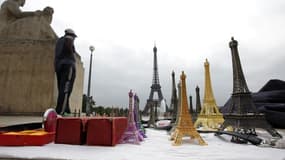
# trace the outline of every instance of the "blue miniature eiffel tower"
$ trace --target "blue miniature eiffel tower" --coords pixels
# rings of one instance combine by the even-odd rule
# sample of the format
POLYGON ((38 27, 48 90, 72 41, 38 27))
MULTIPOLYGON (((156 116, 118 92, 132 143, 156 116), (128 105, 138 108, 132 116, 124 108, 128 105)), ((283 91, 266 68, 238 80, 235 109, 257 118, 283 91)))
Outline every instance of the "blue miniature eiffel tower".
POLYGON ((145 134, 145 130, 142 124, 141 125, 141 120, 139 114, 139 98, 135 93, 134 98, 134 118, 136 125, 136 126, 139 131, 140 135, 142 138, 142 139, 147 137, 145 134))

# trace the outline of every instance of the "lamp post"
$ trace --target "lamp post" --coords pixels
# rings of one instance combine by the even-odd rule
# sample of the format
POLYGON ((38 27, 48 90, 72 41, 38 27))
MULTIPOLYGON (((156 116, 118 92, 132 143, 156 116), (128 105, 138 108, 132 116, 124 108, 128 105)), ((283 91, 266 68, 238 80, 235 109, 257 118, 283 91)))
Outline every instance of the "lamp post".
POLYGON ((93 52, 95 49, 95 47, 94 46, 90 46, 89 49, 91 51, 90 60, 89 75, 88 81, 87 96, 88 101, 87 102, 86 111, 86 115, 89 116, 91 111, 91 98, 90 94, 91 82, 91 78, 92 66, 92 62, 93 52))

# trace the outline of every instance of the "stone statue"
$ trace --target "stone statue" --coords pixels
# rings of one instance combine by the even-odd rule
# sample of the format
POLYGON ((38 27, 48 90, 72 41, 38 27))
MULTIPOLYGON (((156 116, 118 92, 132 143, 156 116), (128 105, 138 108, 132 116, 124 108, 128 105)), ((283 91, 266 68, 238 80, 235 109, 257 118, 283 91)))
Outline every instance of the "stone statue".
POLYGON ((57 37, 50 25, 52 20, 53 8, 49 7, 44 8, 43 11, 25 12, 21 11, 20 7, 23 7, 25 3, 25 0, 7 0, 2 3, 0 11, 0 39, 37 39, 35 40, 43 39, 54 39, 57 37))

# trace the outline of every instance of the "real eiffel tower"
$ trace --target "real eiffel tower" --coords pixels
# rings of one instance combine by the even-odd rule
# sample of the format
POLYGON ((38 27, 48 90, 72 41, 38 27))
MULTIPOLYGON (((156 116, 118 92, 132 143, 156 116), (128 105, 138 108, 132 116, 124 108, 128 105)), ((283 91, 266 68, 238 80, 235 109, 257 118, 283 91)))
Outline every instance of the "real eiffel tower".
POLYGON ((202 127, 202 130, 216 130, 223 124, 224 120, 223 116, 220 112, 217 106, 214 96, 211 83, 210 70, 209 63, 207 59, 206 60, 205 64, 204 62, 205 72, 205 87, 203 104, 201 112, 198 115, 198 117, 194 125, 196 128, 200 126, 202 127))
MULTIPOLYGON (((153 76, 151 88, 150 94, 145 107, 143 111, 144 116, 149 114, 149 110, 151 110, 150 114, 150 118, 152 122, 150 123, 154 123, 153 120, 157 120, 158 119, 157 114, 157 108, 160 107, 160 103, 163 99, 163 95, 161 89, 161 87, 159 81, 158 67, 157 62, 157 50, 156 46, 154 46, 153 51, 154 55, 153 64, 153 76), (154 99, 154 93, 157 93, 158 97, 158 99, 154 99)), ((166 110, 168 110, 167 106, 166 105, 166 110)))
POLYGON ((253 102, 251 93, 248 88, 242 69, 241 65, 237 45, 238 47, 238 43, 232 36, 229 46, 231 49, 232 60, 233 74, 233 92, 228 105, 225 106, 224 117, 225 121, 221 129, 223 129, 228 126, 232 126, 236 131, 243 130, 247 131, 250 130, 255 130, 255 128, 262 128, 266 130, 274 137, 283 137, 279 133, 270 126, 266 120, 264 114, 258 112, 253 102))
POLYGON ((184 136, 188 136, 192 139, 197 139, 199 144, 202 145, 207 145, 207 144, 202 138, 195 128, 188 110, 188 101, 186 89, 186 81, 185 83, 186 76, 182 70, 182 73, 180 77, 181 81, 181 102, 179 108, 179 113, 178 118, 177 125, 172 135, 171 136, 171 140, 174 140, 173 145, 181 145, 182 141, 182 139, 184 136))

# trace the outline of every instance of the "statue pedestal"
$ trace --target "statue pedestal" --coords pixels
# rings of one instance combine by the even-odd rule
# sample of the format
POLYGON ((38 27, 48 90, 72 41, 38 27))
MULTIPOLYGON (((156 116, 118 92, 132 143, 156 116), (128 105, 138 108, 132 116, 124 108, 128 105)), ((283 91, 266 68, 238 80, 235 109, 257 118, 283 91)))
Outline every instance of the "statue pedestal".
MULTIPOLYGON (((3 40, 3 38, 0 42, 0 94, 0 114, 5 114, 38 115, 42 114, 47 108, 55 107, 57 98, 57 86, 53 63, 54 59, 54 54, 55 40, 27 40, 23 39, 3 40)), ((73 95, 71 97, 71 112, 75 109, 81 109, 83 88, 83 75, 84 69, 79 57, 77 57, 79 67, 74 87, 73 95)))

